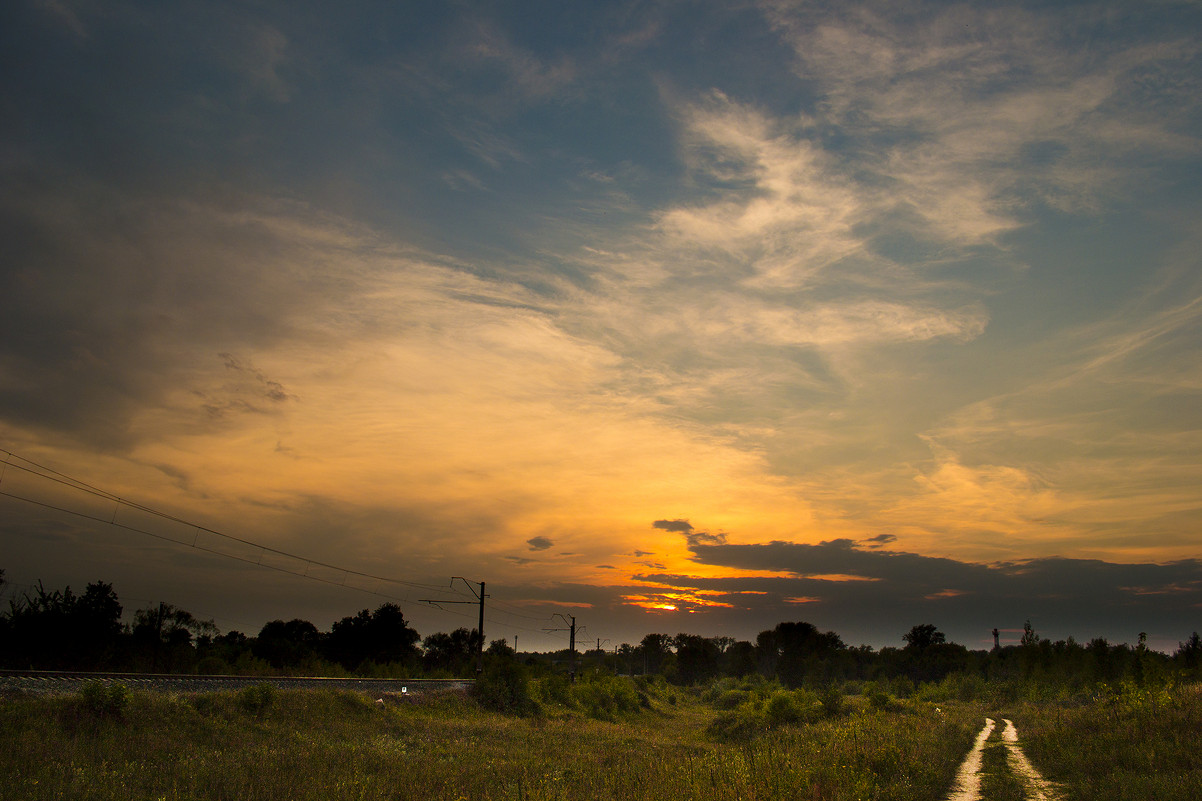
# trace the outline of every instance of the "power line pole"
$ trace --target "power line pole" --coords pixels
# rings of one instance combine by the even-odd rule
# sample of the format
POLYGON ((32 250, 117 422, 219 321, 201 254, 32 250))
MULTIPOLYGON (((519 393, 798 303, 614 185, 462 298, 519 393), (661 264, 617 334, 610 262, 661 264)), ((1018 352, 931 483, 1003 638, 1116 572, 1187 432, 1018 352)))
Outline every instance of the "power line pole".
POLYGON ((570 618, 570 624, 568 629, 559 628, 555 629, 543 629, 548 632, 570 630, 570 645, 569 649, 570 653, 569 674, 570 682, 574 682, 576 673, 575 660, 576 655, 575 648, 576 622, 575 616, 566 616, 561 613, 555 613, 554 617, 558 617, 569 623, 570 618))
POLYGON ((479 638, 477 645, 477 664, 476 671, 479 675, 483 670, 484 633, 484 616, 485 600, 488 596, 485 592, 485 581, 474 582, 479 585, 479 592, 472 586, 472 582, 462 577, 456 576, 451 579, 451 588, 456 580, 463 581, 470 591, 477 597, 477 601, 462 601, 419 599, 419 601, 437 606, 444 603, 479 604, 479 622, 477 631, 479 638))

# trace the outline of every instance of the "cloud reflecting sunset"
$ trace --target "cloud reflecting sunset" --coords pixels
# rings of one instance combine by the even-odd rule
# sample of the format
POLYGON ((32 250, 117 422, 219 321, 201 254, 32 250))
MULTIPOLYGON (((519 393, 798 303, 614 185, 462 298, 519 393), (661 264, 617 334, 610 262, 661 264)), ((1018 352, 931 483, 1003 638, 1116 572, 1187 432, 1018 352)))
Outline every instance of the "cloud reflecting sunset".
POLYGON ((489 582, 489 638, 520 634, 525 648, 563 646, 550 617, 576 613, 592 634, 619 643, 656 631, 751 637, 783 620, 806 619, 853 642, 896 645, 911 625, 928 621, 974 648, 1032 618, 1048 636, 1131 640, 1142 630, 1163 646, 1188 637, 1202 602, 1202 431, 1199 44, 1202 16, 1190 3, 1137 7, 927 4, 754 2, 730 8, 659 3, 581 8, 464 4, 333 12, 295 4, 174 6, 16 1, 0 13, 5 52, 0 207, 6 254, 0 272, 0 448, 13 455, 0 480, 5 575, 17 584, 112 581, 123 598, 166 599, 230 630, 297 615, 324 625, 374 602, 344 580, 309 582, 315 563, 409 583, 369 588, 399 599, 422 633, 473 624, 422 593, 459 575, 489 582), (299 567, 272 571, 198 548, 197 525, 297 558, 299 567), (130 501, 127 507, 21 471, 19 456, 130 501))

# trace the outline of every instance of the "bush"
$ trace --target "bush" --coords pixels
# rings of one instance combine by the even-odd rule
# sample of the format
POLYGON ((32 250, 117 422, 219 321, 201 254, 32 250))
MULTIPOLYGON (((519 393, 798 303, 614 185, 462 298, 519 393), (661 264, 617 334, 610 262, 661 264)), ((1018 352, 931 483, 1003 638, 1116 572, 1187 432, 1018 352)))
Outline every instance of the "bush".
POLYGON ((121 717, 128 703, 128 691, 125 685, 119 683, 107 684, 100 681, 92 680, 87 682, 81 687, 80 694, 84 707, 95 715, 105 717, 121 717))
POLYGON ((733 709, 753 698, 751 692, 745 689, 730 689, 723 692, 711 701, 712 705, 716 708, 721 709, 733 709))
POLYGON ((863 692, 871 709, 883 711, 888 711, 893 710, 899 707, 900 703, 873 681, 864 686, 863 692))
POLYGON ((612 720, 618 715, 637 711, 640 707, 640 701, 634 687, 629 681, 611 676, 599 676, 587 681, 580 682, 573 686, 573 696, 581 708, 591 717, 603 720, 612 720))
POLYGON ((220 657, 214 656, 207 656, 198 661, 196 668, 196 672, 201 675, 227 675, 231 673, 232 669, 228 663, 220 657))
POLYGON ((473 696, 481 706, 499 712, 524 716, 539 712, 539 705, 531 693, 528 671, 514 659, 495 658, 488 661, 483 672, 477 679, 472 690, 473 696))
POLYGON ((276 691, 274 687, 266 682, 241 689, 237 695, 238 706, 249 712, 261 713, 270 708, 275 702, 276 691))
POLYGON ((729 677, 725 677, 714 680, 701 694, 701 698, 704 702, 712 704, 722 695, 738 687, 738 682, 734 679, 729 677))
POLYGON ((733 711, 719 715, 709 726, 707 732, 710 736, 720 740, 729 741, 747 741, 769 729, 766 717, 752 706, 748 705, 733 711))
POLYGON ((793 694, 788 692, 780 692, 775 694, 770 698, 765 706, 765 715, 768 723, 774 726, 789 723, 796 723, 803 719, 804 713, 793 694))
POLYGON ((551 674, 531 683, 536 692, 534 696, 544 704, 554 704, 571 708, 574 704, 571 692, 571 686, 566 677, 561 674, 551 674))
POLYGON ((831 716, 836 716, 842 713, 844 705, 844 698, 841 687, 833 684, 823 689, 819 696, 819 700, 826 715, 831 716))

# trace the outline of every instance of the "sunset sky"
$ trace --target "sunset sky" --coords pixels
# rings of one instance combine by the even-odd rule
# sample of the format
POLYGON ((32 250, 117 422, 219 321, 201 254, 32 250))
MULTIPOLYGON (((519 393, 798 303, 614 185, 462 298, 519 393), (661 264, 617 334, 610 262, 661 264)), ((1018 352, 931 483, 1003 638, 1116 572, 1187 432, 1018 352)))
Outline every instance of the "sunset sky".
POLYGON ((162 599, 251 635, 272 618, 305 617, 319 626, 395 598, 422 635, 476 624, 472 605, 421 601, 471 599, 459 576, 488 583, 487 639, 518 636, 522 650, 566 647, 561 616, 577 616, 580 644, 614 646, 653 632, 753 637, 783 620, 806 620, 854 645, 897 646, 912 625, 929 622, 973 649, 1017 640, 1027 619, 1043 637, 1149 642, 1169 652, 1202 625, 1202 10, 1198 2, 563 2, 130 2, 126 0, 12 0, 0 6, 0 563, 12 591, 110 580, 130 611, 162 599), (39 476, 31 462, 130 501, 120 505, 39 476))

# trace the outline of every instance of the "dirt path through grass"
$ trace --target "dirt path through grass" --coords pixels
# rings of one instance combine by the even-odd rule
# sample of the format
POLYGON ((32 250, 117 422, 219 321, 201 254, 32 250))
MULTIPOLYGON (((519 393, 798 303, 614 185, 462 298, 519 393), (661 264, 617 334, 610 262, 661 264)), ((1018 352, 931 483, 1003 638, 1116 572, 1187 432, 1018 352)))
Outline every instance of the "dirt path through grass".
POLYGON ((1059 797, 1048 783, 1030 762, 1018 743, 1018 733, 1011 720, 1003 719, 1005 726, 1001 735, 1007 750, 1008 759, 1011 769, 1027 787, 1029 801, 1058 801, 1059 797))
MULTIPOLYGON (((1004 726, 1001 737, 1006 749, 1009 768, 1025 787, 1027 801, 1059 801, 1059 796, 1030 762, 1019 745, 1017 730, 1011 720, 1003 719, 1004 726)), ((946 801, 981 801, 981 779, 982 755, 987 741, 995 730, 995 721, 986 717, 985 725, 977 737, 972 748, 959 768, 955 781, 946 801)))
POLYGON ((980 786, 980 771, 985 743, 995 728, 995 723, 992 719, 986 718, 986 724, 977 737, 972 748, 959 768, 951 792, 947 797, 947 801, 980 801, 981 797, 980 786))

